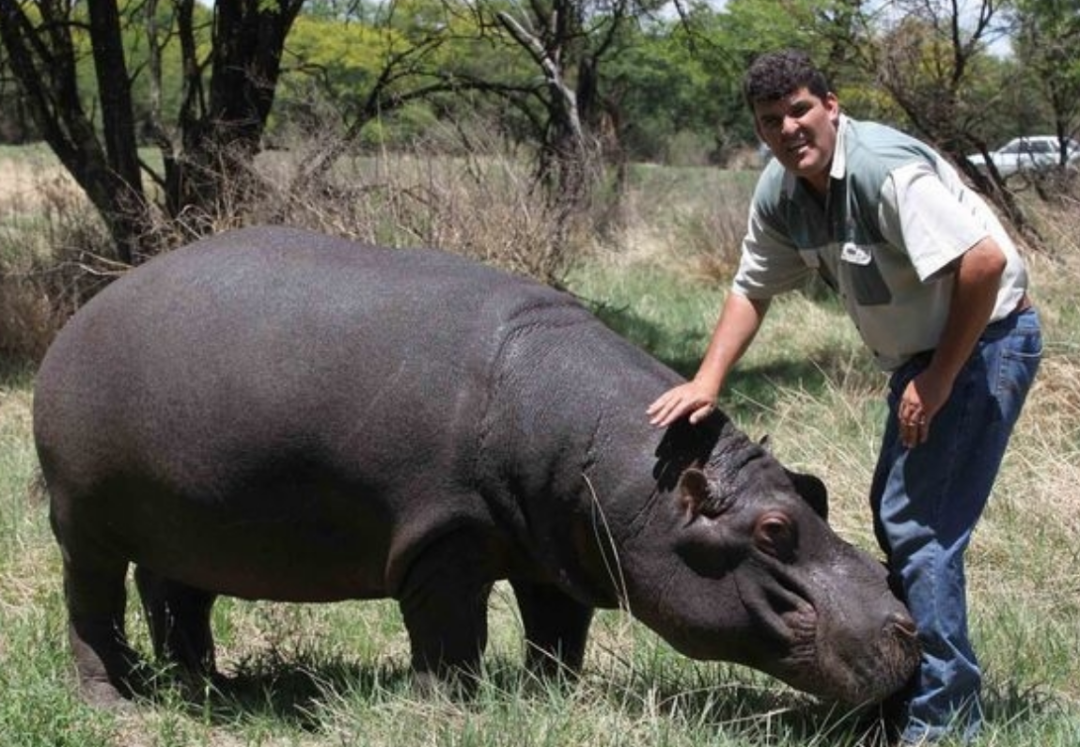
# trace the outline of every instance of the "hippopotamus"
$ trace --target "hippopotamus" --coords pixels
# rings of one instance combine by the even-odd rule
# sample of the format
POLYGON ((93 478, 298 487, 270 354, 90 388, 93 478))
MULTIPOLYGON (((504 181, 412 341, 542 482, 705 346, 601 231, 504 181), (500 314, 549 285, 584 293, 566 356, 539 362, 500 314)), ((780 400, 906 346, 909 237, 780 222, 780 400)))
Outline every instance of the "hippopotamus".
POLYGON ((478 672, 487 637, 486 602, 494 582, 508 581, 521 611, 527 666, 545 674, 580 670, 595 608, 622 608, 688 657, 745 664, 824 699, 855 705, 882 700, 907 683, 920 657, 913 621, 891 591, 883 563, 840 538, 827 524, 825 487, 819 479, 790 470, 719 411, 702 423, 655 428, 644 413, 648 402, 680 380, 679 375, 609 328, 566 292, 437 249, 390 249, 286 227, 255 227, 223 233, 165 253, 126 273, 73 314, 48 350, 35 380, 34 436, 62 561, 69 634, 80 690, 90 702, 117 704, 136 693, 140 661, 124 636, 125 578, 132 565, 156 655, 194 675, 216 675, 210 613, 216 596, 300 602, 393 598, 403 615, 416 679, 444 686, 478 672))

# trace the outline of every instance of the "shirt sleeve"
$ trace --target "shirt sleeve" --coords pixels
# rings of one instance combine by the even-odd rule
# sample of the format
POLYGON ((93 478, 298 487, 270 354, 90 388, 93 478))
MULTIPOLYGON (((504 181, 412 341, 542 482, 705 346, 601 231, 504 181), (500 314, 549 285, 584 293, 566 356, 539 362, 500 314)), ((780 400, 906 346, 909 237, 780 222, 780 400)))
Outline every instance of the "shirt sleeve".
POLYGON ((740 264, 732 284, 732 291, 752 299, 766 299, 801 286, 812 272, 794 244, 782 231, 769 225, 756 206, 751 209, 746 236, 743 241, 740 264))
POLYGON ((940 272, 982 239, 989 235, 987 228, 962 201, 941 179, 929 163, 919 162, 905 165, 893 171, 882 187, 879 219, 883 236, 889 243, 906 251, 921 281, 925 282, 940 272))

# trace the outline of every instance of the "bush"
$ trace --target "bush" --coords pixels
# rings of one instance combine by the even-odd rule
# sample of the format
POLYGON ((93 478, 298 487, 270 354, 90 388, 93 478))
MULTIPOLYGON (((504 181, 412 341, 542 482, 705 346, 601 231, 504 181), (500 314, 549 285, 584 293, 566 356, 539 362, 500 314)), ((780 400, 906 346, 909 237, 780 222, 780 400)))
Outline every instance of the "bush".
POLYGON ((123 269, 101 258, 111 253, 109 236, 94 211, 68 178, 40 151, 31 149, 21 157, 10 157, 5 169, 12 177, 8 191, 0 197, 0 354, 8 359, 38 361, 67 317, 123 269))
MULTIPOLYGON (((304 171, 328 146, 328 138, 281 135, 276 148, 262 153, 250 169, 235 173, 223 190, 213 212, 188 209, 173 221, 154 213, 145 238, 147 255, 164 251, 209 234, 250 224, 287 224, 390 247, 431 246, 457 253, 558 286, 571 262, 588 248, 589 210, 548 204, 536 185, 529 158, 520 155, 478 121, 428 128, 428 136, 412 143, 408 152, 346 150, 324 171, 310 175, 304 171), (461 156, 445 156, 451 141, 459 143, 461 156)), ((0 157, 20 166, 26 177, 0 195, 0 353, 37 361, 67 316, 128 267, 108 262, 111 240, 96 213, 49 153, 39 149, 7 149, 0 157)))

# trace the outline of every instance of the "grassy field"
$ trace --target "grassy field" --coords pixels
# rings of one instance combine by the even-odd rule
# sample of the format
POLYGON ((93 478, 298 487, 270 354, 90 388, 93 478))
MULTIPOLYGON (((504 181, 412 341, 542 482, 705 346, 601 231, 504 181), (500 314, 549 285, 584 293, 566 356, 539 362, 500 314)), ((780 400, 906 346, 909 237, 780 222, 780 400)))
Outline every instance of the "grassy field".
MULTIPOLYGON (((76 699, 66 641, 58 555, 47 526, 47 507, 35 486, 36 462, 31 443, 32 366, 6 361, 0 369, 0 744, 16 746, 329 745, 624 746, 870 745, 867 724, 742 667, 686 660, 622 612, 600 612, 594 625, 582 680, 570 686, 534 682, 522 670, 521 631, 510 590, 499 585, 492 599, 492 635, 479 694, 469 703, 417 696, 409 689, 407 640, 394 603, 372 602, 304 606, 220 600, 214 612, 219 664, 230 680, 221 691, 192 693, 165 687, 153 702, 141 702, 120 712, 97 712, 76 699)), ((1067 212, 1046 224, 1056 255, 1031 257, 1033 284, 1046 329, 1046 358, 969 557, 973 633, 985 667, 989 720, 979 745, 1073 747, 1080 743, 1080 279, 1080 217, 1067 212)), ((884 377, 871 366, 849 324, 835 305, 795 294, 776 304, 765 331, 725 391, 722 405, 751 436, 769 434, 782 461, 824 477, 832 494, 832 523, 846 539, 875 552, 865 500, 882 420, 884 377)), ((717 172, 645 173, 631 199, 640 221, 618 251, 602 249, 568 280, 611 326, 684 373, 693 372, 725 292, 702 245, 726 222, 693 217, 709 205, 681 199, 679 185, 693 180, 692 194, 718 194, 737 213, 744 209, 747 185, 717 178, 717 172)), ((0 194, 0 231, 37 216, 35 196, 18 190, 0 194)), ((139 650, 150 649, 140 611, 131 604, 127 628, 139 650)))

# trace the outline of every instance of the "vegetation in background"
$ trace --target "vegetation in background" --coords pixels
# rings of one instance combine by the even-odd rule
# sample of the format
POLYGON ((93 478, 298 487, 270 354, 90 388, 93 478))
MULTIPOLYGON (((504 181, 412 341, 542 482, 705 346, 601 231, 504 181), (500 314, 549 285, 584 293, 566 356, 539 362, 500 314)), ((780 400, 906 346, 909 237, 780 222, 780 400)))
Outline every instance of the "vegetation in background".
MULTIPOLYGON (((810 48, 844 94, 845 107, 856 116, 877 115, 928 138, 957 162, 1029 241, 1041 241, 1024 209, 992 169, 987 177, 968 168, 964 155, 1036 130, 1072 135, 1080 124, 1073 94, 1080 57, 1075 14, 1036 0, 972 3, 840 0, 732 0, 719 8, 704 2, 559 0, 549 5, 500 1, 400 0, 384 3, 345 0, 202 3, 195 0, 0 1, 0 134, 44 138, 94 205, 113 240, 110 256, 130 265, 193 234, 212 232, 250 200, 261 201, 260 182, 242 182, 263 150, 283 145, 282 133, 317 130, 322 147, 311 151, 294 177, 301 192, 330 180, 341 158, 354 158, 372 148, 409 150, 441 131, 442 155, 474 151, 466 130, 447 138, 456 123, 476 116, 529 163, 533 208, 559 218, 550 228, 560 254, 579 252, 579 224, 599 199, 620 200, 629 163, 736 164, 755 139, 738 86, 749 59, 764 50, 788 45, 810 48), (1004 58, 991 53, 1005 36, 1014 40, 1015 54, 1004 58), (143 158, 139 146, 156 148, 155 158, 143 158)), ((1061 191, 1056 181, 1037 185, 1048 200, 1061 191)))

